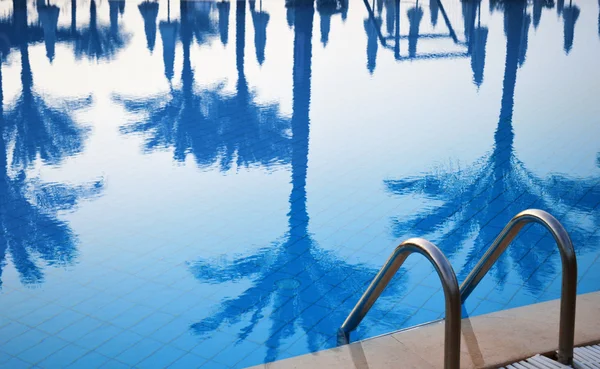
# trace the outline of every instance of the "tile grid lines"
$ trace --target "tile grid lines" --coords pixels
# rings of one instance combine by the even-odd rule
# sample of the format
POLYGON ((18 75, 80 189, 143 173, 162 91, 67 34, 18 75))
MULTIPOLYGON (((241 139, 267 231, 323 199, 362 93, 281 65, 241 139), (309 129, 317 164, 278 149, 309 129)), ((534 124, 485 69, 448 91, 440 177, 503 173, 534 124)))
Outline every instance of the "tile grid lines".
MULTIPOLYGON (((543 236, 539 238, 537 242, 535 242, 535 245, 539 244, 546 236, 547 235, 543 235, 543 236)), ((541 263, 545 263, 552 255, 553 254, 549 254, 545 260, 541 263)), ((590 188, 580 199, 592 190, 592 188, 590 188)), ((533 270, 532 275, 536 272, 534 271, 533 270)), ((509 301, 506 305, 507 305, 511 302, 509 301)), ((559 275, 557 278, 560 277, 559 275)), ((522 256, 525 257, 525 255, 522 256)), ((514 300, 514 295, 513 298, 514 300)), ((481 303, 483 300, 480 302, 481 303)), ((401 303, 400 301, 399 304, 401 303)), ((491 291, 490 293, 492 293, 491 291)), ((512 302, 512 299, 511 300, 512 302)), ((475 308, 476 310, 476 307, 475 308)))
MULTIPOLYGON (((482 226, 482 228, 489 224, 491 222, 492 222, 495 217, 491 219, 486 223, 482 226)), ((524 192, 520 194, 518 198, 513 201, 513 202, 518 200, 524 193, 524 192)), ((502 194, 497 195, 492 201, 500 197, 502 194)), ((497 213, 499 214, 510 205, 510 204, 504 208, 499 212, 497 213)), ((452 232, 455 232, 460 227, 456 227, 454 231, 452 232)), ((479 211, 478 212, 474 214, 471 218, 473 218, 479 211)), ((447 237, 449 236, 453 233, 451 233, 446 236, 447 237)), ((491 242, 489 242, 488 245, 491 244, 491 242)), ((501 180, 503 179, 499 179, 497 180, 501 180)), ((466 221, 462 224, 466 223, 466 221)))
MULTIPOLYGON (((537 245, 543 238, 543 237, 539 239, 535 244, 537 245)), ((516 201, 521 197, 523 193, 516 199, 514 200, 516 201)), ((497 198, 502 195, 500 194, 495 198, 497 198)), ((485 224, 487 225, 490 222, 492 222, 490 221, 492 220, 488 221, 489 222, 485 224)), ((473 217, 478 213, 478 212, 473 215, 473 217)), ((548 258, 550 256, 549 254, 548 258)))
MULTIPOLYGON (((551 288, 555 281, 562 281, 562 274, 557 274, 553 279, 546 287, 542 292, 541 296, 542 295, 550 291, 551 288)), ((600 234, 600 228, 594 232, 594 233, 587 238, 591 239, 599 234, 600 234)), ((599 255, 598 254, 593 262, 597 262, 600 258, 600 254, 599 255)), ((586 271, 586 272, 594 266, 590 265, 586 271)), ((549 258, 553 255, 552 254, 548 256, 550 257, 549 258)))
MULTIPOLYGON (((454 231, 446 235, 446 237, 450 236, 457 230, 471 219, 475 217, 481 210, 488 205, 484 205, 469 218, 465 220, 462 224, 456 227, 454 231)), ((471 199, 462 205, 461 204, 461 208, 467 208, 468 204, 485 192, 488 189, 483 189, 478 193, 471 199)), ((508 158, 497 165, 501 166, 512 159, 511 157, 508 158)), ((505 177, 500 177, 495 180, 494 184, 505 180, 505 177)), ((500 193, 489 202, 491 202, 503 195, 502 193, 500 193)), ((489 221, 481 227, 484 227, 494 219, 490 219, 489 221)), ((546 157, 545 161, 549 161, 551 159, 546 157)), ((500 214, 506 207, 497 213, 500 214)), ((456 212, 448 216, 450 217, 457 213, 456 212)), ((506 130, 507 129, 499 130, 498 132, 506 130)), ((523 191, 519 197, 525 193, 523 191)), ((460 209, 456 210, 460 212, 460 209)))
MULTIPOLYGON (((555 249, 553 252, 549 253, 544 261, 535 267, 531 272, 529 278, 538 270, 540 269, 543 264, 549 261, 552 256, 556 254, 555 249)), ((547 234, 543 234, 543 235, 539 237, 537 241, 535 242, 533 247, 537 246, 541 242, 546 238, 547 238, 547 234)), ((515 292, 515 295, 504 305, 507 306, 514 300, 515 296, 518 292, 515 292)), ((568 212, 556 217, 559 221, 565 217, 568 212)), ((547 291, 551 284, 549 283, 543 291, 541 291, 540 295, 547 291)), ((526 252, 521 258, 518 262, 522 260, 526 257, 526 252)), ((494 292, 493 290, 488 293, 484 299, 488 296, 494 292)), ((578 204, 585 195, 585 194, 579 199, 578 204)), ((586 193, 592 190, 592 186, 586 193)), ((560 278, 561 276, 559 275, 555 278, 560 278)), ((528 231, 526 229, 523 234, 528 231)), ((541 200, 537 199, 536 202, 541 200)), ((526 281, 522 282, 526 284, 526 281)), ((596 185, 598 185, 599 181, 596 185)))

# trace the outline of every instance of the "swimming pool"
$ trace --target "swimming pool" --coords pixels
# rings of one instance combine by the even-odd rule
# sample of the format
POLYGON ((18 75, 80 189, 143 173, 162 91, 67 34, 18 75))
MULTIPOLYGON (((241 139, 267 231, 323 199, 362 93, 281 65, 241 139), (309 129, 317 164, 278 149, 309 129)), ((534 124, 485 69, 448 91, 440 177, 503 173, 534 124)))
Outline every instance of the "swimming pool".
MULTIPOLYGON (((215 2, 62 0, 37 2, 0 1, 1 140, 0 225, 0 366, 56 368, 131 367, 231 368, 249 366, 334 347, 336 331, 395 246, 406 237, 421 236, 439 245, 462 281, 510 217, 527 208, 541 208, 558 217, 570 233, 578 256, 579 293, 600 290, 600 107, 597 96, 600 92, 600 5, 595 1, 412 1, 318 1, 312 6, 285 6, 283 1, 215 2)), ((482 281, 464 306, 464 314, 475 315, 558 298, 560 291, 560 259, 551 238, 535 226, 523 233, 482 281)), ((438 278, 425 260, 413 255, 352 336, 356 341, 443 317, 443 298, 438 278)))

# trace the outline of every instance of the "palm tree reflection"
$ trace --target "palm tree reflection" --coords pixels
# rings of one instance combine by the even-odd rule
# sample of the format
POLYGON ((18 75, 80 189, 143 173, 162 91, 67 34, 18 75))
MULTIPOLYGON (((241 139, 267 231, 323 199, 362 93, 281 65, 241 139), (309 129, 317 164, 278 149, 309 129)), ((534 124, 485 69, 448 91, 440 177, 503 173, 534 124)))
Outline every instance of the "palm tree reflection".
POLYGON ((364 27, 367 37, 367 69, 372 76, 376 67, 377 54, 379 42, 378 38, 379 30, 382 24, 381 15, 373 17, 373 19, 367 18, 364 21, 364 27))
POLYGON ((566 54, 569 54, 573 46, 575 25, 580 13, 580 9, 577 5, 573 5, 571 0, 568 5, 563 10, 564 32, 564 50, 566 54))
POLYGON ((409 49, 408 47, 410 57, 415 57, 417 52, 417 44, 419 37, 419 30, 421 21, 424 13, 422 9, 417 0, 414 7, 410 8, 407 12, 409 23, 409 35, 408 33, 409 49))
POLYGON ((123 14, 125 1, 109 1, 109 10, 110 26, 99 25, 97 19, 97 11, 96 0, 90 0, 90 19, 88 27, 81 31, 75 41, 75 54, 78 58, 84 56, 93 59, 110 59, 114 58, 118 51, 125 47, 130 39, 130 35, 122 31, 119 21, 119 13, 123 14))
POLYGON ((487 42, 488 32, 489 32, 487 27, 481 25, 481 1, 462 2, 463 17, 465 22, 465 35, 468 46, 468 52, 471 57, 471 66, 473 73, 473 81, 478 88, 480 87, 483 82, 487 42))
MULTIPOLYGON (((228 170, 234 163, 241 167, 256 164, 267 166, 290 162, 290 151, 287 133, 290 127, 289 119, 282 117, 276 104, 260 105, 256 104, 254 94, 249 90, 244 71, 244 43, 240 36, 236 41, 236 61, 238 76, 235 94, 226 95, 222 90, 223 85, 197 90, 194 84, 194 71, 191 65, 190 50, 194 37, 199 41, 207 38, 201 31, 206 27, 194 21, 203 17, 192 15, 199 10, 182 3, 180 31, 179 37, 183 45, 183 65, 180 87, 171 87, 167 99, 163 95, 141 100, 119 98, 128 110, 138 112, 142 109, 149 112, 146 119, 123 128, 124 133, 143 133, 147 135, 145 146, 146 151, 169 147, 174 148, 174 159, 183 162, 188 154, 192 154, 198 165, 204 167, 220 164, 222 170, 228 170)), ((165 73, 170 80, 172 75, 175 49, 177 22, 161 22, 160 26, 165 63, 165 73)), ((240 33, 244 32, 245 20, 244 12, 236 12, 237 28, 240 33)))
MULTIPOLYGON (((87 131, 74 123, 70 115, 61 109, 57 109, 49 105, 44 96, 37 93, 33 87, 33 76, 30 63, 27 34, 27 8, 16 7, 14 11, 14 25, 18 29, 16 33, 20 38, 18 42, 21 58, 21 79, 22 89, 21 93, 6 113, 7 117, 8 129, 15 138, 12 156, 13 165, 26 169, 39 156, 46 164, 57 165, 63 157, 80 153, 87 131)), ((88 107, 91 103, 91 97, 67 101, 65 104, 70 111, 88 107)))
MULTIPOLYGON (((477 161, 477 165, 458 171, 445 171, 430 173, 421 177, 398 180, 388 180, 384 182, 391 193, 403 196, 420 194, 430 199, 445 201, 443 205, 408 220, 394 219, 395 233, 398 238, 410 231, 425 236, 429 235, 440 240, 440 245, 447 256, 451 257, 461 250, 457 245, 478 234, 459 275, 463 276, 471 270, 489 244, 511 217, 524 209, 532 207, 546 209, 561 219, 568 213, 575 217, 590 213, 595 205, 593 198, 598 196, 583 196, 597 183, 598 179, 571 179, 557 175, 544 179, 530 172, 518 158, 513 148, 514 134, 512 123, 515 84, 520 61, 524 59, 523 30, 526 24, 525 1, 503 3, 507 44, 506 60, 499 122, 494 137, 494 146, 491 152, 477 161)), ((556 247, 547 243, 531 248, 525 245, 536 245, 541 235, 535 232, 525 232, 517 242, 522 242, 522 247, 509 247, 507 254, 513 261, 512 266, 530 289, 539 295, 547 282, 542 275, 532 274, 532 265, 539 266, 556 247)), ((509 260, 503 256, 492 270, 499 282, 504 283, 509 270, 509 260)), ((546 263, 547 273, 556 273, 554 264, 546 263)), ((572 237, 579 240, 581 228, 573 227, 575 231, 572 237)))
POLYGON ((267 33, 266 31, 270 16, 267 12, 262 10, 262 0, 259 0, 259 8, 257 12, 254 0, 250 0, 250 7, 253 25, 254 27, 254 41, 256 53, 256 57, 259 64, 262 65, 265 59, 265 52, 267 33))
POLYGON ((340 14, 343 21, 347 18, 348 6, 348 0, 317 0, 317 11, 319 14, 320 20, 321 42, 325 48, 327 44, 329 39, 329 35, 331 27, 331 19, 333 15, 340 14))
POLYGON ((207 43, 215 37, 218 33, 218 25, 211 15, 214 7, 214 1, 202 1, 198 2, 190 1, 181 1, 181 22, 189 26, 188 30, 195 38, 199 45, 207 43))
MULTIPOLYGON (((13 12, 15 32, 11 34, 20 36, 18 42, 21 55, 21 75, 22 91, 5 113, 0 74, 0 289, 2 285, 1 274, 10 259, 15 267, 23 284, 42 283, 44 276, 42 263, 48 266, 64 266, 72 263, 77 254, 76 237, 66 223, 56 218, 57 212, 72 209, 80 199, 97 195, 102 189, 102 181, 76 186, 71 186, 58 183, 45 183, 27 177, 26 171, 32 162, 39 157, 47 164, 58 164, 64 157, 76 154, 82 149, 85 131, 76 125, 67 113, 49 105, 33 90, 33 77, 29 60, 26 4, 16 2, 13 12), (12 165, 7 161, 12 156, 12 165)), ((89 105, 89 98, 82 101, 71 101, 68 108, 75 109, 89 105)))
POLYGON ((226 46, 228 42, 229 18, 230 10, 230 5, 229 1, 221 1, 217 3, 219 26, 219 31, 221 43, 226 46))
POLYGON ((159 8, 159 2, 146 0, 137 6, 144 20, 144 28, 147 42, 147 46, 148 50, 152 53, 154 49, 155 44, 157 27, 156 24, 159 8))
POLYGON ((432 27, 435 28, 437 24, 439 11, 439 6, 438 1, 434 0, 430 0, 429 2, 430 20, 432 27))
POLYGON ((537 29, 539 25, 541 18, 543 8, 545 8, 550 9, 554 7, 554 1, 552 0, 534 0, 533 3, 533 24, 535 29, 537 29))
POLYGON ((566 0, 557 0, 557 13, 560 17, 561 16, 564 8, 564 1, 566 0))
MULTIPOLYGON (((211 260, 200 260, 191 264, 191 270, 198 279, 206 283, 216 284, 252 279, 252 286, 238 296, 221 302, 217 312, 190 327, 197 335, 208 335, 223 326, 236 324, 242 319, 239 312, 240 306, 251 316, 246 326, 239 331, 237 340, 242 341, 255 330, 258 323, 265 319, 271 323, 265 344, 268 348, 263 362, 275 361, 280 354, 281 343, 299 332, 307 333, 306 338, 309 350, 315 351, 332 342, 337 330, 351 309, 357 295, 362 293, 366 283, 374 276, 375 271, 358 265, 352 265, 338 259, 334 254, 320 248, 309 232, 309 217, 306 205, 306 183, 308 160, 310 120, 309 116, 310 102, 312 46, 312 34, 314 11, 312 4, 301 4, 287 10, 294 12, 294 44, 293 103, 291 151, 292 188, 289 199, 288 230, 284 236, 269 246, 252 255, 237 258, 223 267, 211 260), (330 312, 324 317, 311 314, 308 309, 317 301, 330 312), (327 284, 322 278, 326 275, 327 284)), ((243 40, 243 30, 238 28, 237 41, 243 40)), ((394 321, 401 321, 398 317, 393 317, 394 321)), ((398 290, 399 286, 395 285, 393 289, 398 290)), ((244 7, 238 3, 238 9, 244 7)))
POLYGON ((39 19, 42 25, 44 32, 44 38, 46 49, 46 54, 50 62, 52 62, 54 58, 55 52, 56 34, 59 14, 60 10, 57 6, 47 4, 42 1, 41 4, 39 1, 37 8, 39 19))

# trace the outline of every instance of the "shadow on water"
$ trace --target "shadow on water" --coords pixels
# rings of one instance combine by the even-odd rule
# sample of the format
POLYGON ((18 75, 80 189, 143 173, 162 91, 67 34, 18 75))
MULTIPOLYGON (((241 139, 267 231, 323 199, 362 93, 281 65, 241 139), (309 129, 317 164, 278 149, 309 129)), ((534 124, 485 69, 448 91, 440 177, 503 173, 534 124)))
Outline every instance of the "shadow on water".
MULTIPOLYGON (((529 25, 529 19, 525 12, 525 3, 520 1, 505 2, 501 7, 504 13, 506 42, 506 58, 500 113, 492 151, 470 167, 444 169, 413 178, 384 181, 390 193, 401 196, 421 195, 428 199, 441 200, 443 205, 429 210, 407 220, 394 219, 395 236, 402 237, 408 233, 433 237, 450 259, 462 251, 460 246, 477 235, 461 269, 456 269, 460 278, 466 277, 494 239, 512 216, 527 208, 540 208, 548 211, 564 222, 592 216, 594 225, 600 224, 600 220, 593 211, 600 196, 598 185, 600 178, 573 179, 558 175, 540 178, 530 171, 518 158, 514 150, 513 107, 518 68, 524 62, 527 44, 526 32, 529 25)), ((556 276, 560 271, 554 263, 544 263, 549 256, 556 253, 556 246, 547 238, 542 242, 543 233, 531 229, 519 237, 492 269, 492 273, 502 286, 511 270, 517 273, 525 286, 539 296, 551 280, 548 276, 556 276), (533 273, 540 264, 543 273, 533 273)), ((593 229, 583 229, 581 223, 571 226, 571 235, 580 252, 585 246, 584 239, 593 233, 593 229)))
MULTIPOLYGON (((24 2, 14 1, 12 19, 0 21, 3 29, 8 28, 8 46, 2 49, 3 56, 14 48, 19 50, 21 65, 21 93, 12 101, 4 102, 2 90, 2 74, 0 73, 0 273, 10 261, 14 265, 23 284, 29 285, 44 282, 43 266, 64 266, 73 263, 77 254, 77 240, 67 223, 57 219, 57 212, 72 209, 79 200, 99 195, 104 183, 99 181, 77 186, 43 182, 36 178, 28 178, 27 171, 38 160, 47 165, 58 166, 64 158, 81 153, 88 130, 78 126, 68 113, 90 106, 91 97, 64 101, 62 106, 50 105, 46 96, 35 91, 29 56, 29 38, 40 39, 36 29, 30 29, 27 18, 27 10, 24 2)), ((47 57, 52 61, 54 49, 52 37, 48 34, 55 32, 57 9, 42 4, 40 18, 46 39, 51 41, 46 43, 47 57)))

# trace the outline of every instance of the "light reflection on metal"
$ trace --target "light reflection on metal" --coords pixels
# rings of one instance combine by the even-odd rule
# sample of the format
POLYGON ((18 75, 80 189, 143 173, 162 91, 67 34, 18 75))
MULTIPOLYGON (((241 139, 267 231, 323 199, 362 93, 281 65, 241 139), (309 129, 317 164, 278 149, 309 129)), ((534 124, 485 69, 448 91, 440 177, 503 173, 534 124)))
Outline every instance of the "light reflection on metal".
POLYGON ((445 349, 444 368, 449 369, 456 369, 460 367, 460 354, 461 312, 458 283, 453 269, 446 257, 435 245, 426 240, 418 238, 411 238, 401 243, 394 251, 386 263, 381 269, 360 299, 340 328, 338 334, 338 344, 344 344, 349 342, 349 335, 351 331, 355 330, 401 266, 409 255, 413 253, 419 253, 426 257, 433 265, 441 280, 445 297, 445 349))
POLYGON ((576 257, 572 243, 568 234, 558 220, 544 210, 530 209, 517 214, 506 226, 495 240, 487 251, 462 284, 460 288, 462 301, 464 302, 493 265, 519 233, 526 224, 537 223, 543 225, 552 235, 558 246, 562 263, 562 281, 559 338, 558 361, 564 364, 572 363, 573 355, 577 278, 577 266, 576 257))

